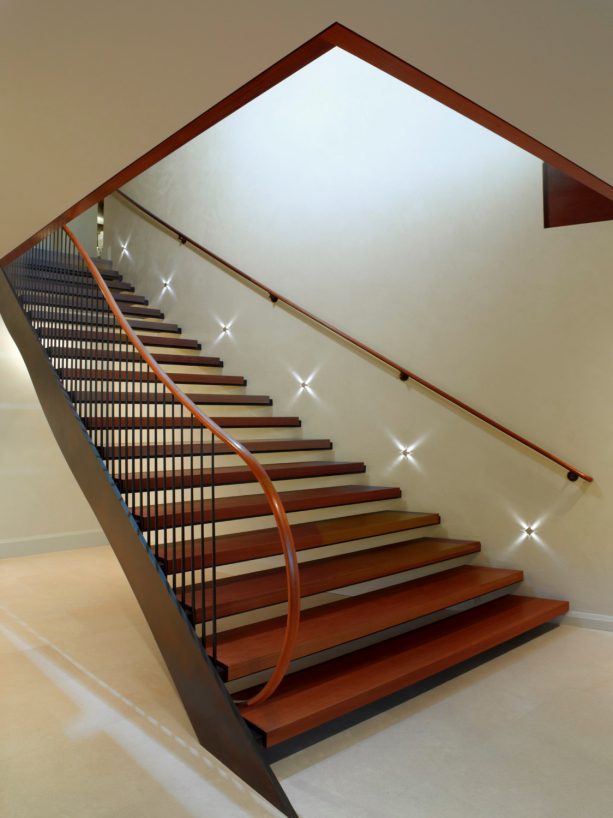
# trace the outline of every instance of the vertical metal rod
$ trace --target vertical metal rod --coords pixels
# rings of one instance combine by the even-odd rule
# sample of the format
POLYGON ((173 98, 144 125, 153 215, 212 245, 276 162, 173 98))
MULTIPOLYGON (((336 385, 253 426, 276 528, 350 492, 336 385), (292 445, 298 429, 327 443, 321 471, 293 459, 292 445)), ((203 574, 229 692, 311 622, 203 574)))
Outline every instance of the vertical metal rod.
MULTIPOLYGON (((204 488, 200 491, 200 560, 201 564, 200 585, 200 592, 202 603, 203 616, 202 617, 202 643, 207 650, 207 630, 206 607, 205 580, 205 572, 206 564, 205 557, 206 553, 205 544, 205 504, 204 499, 205 493, 204 488)), ((204 427, 200 426, 200 473, 204 475, 205 451, 205 444, 204 427)))
MULTIPOLYGON (((195 598, 197 590, 196 579, 195 529, 195 505, 194 501, 195 497, 194 452, 194 430, 195 428, 194 417, 190 412, 189 417, 189 448, 190 490, 189 500, 190 514, 190 544, 189 553, 191 569, 191 579, 192 597, 195 598)), ((204 477, 201 471, 201 485, 200 492, 204 492, 204 477)), ((185 565, 185 544, 184 542, 182 558, 185 565)), ((201 572, 204 573, 204 565, 201 565, 201 572)), ((196 621, 194 617, 194 626, 196 625, 196 621)))
MULTIPOLYGON (((154 381, 149 414, 146 431, 146 439, 148 454, 151 458, 148 462, 148 471, 153 472, 157 472, 157 447, 158 443, 157 410, 157 388, 159 381, 154 381)), ((155 554, 159 560, 160 555, 159 526, 153 526, 153 534, 155 554)), ((153 507, 156 495, 154 486, 150 486, 147 498, 147 503, 148 507, 153 507)), ((166 556, 164 553, 164 568, 167 577, 168 567, 166 561, 166 556)), ((162 471, 165 464, 165 459, 162 459, 162 471)))
MULTIPOLYGON (((177 521, 176 494, 174 488, 172 476, 176 461, 175 434, 172 432, 171 439, 172 453, 170 475, 171 498, 172 498, 171 506, 173 541, 173 588, 176 594, 177 582, 177 567, 176 563, 177 547, 177 534, 178 528, 177 521)), ((175 410, 176 406, 174 396, 172 396, 169 402, 171 408, 172 426, 177 425, 175 410)), ((185 588, 181 586, 180 600, 184 605, 185 601, 185 588)))
MULTIPOLYGON (((169 565, 168 558, 168 554, 170 542, 170 527, 172 523, 170 511, 171 506, 166 497, 166 480, 163 476, 161 483, 161 490, 160 494, 156 494, 156 505, 160 502, 159 498, 161 497, 161 505, 163 517, 163 532, 165 561, 171 576, 171 583, 173 592, 176 592, 176 573, 174 531, 173 531, 172 554, 172 558, 169 565)), ((164 395, 161 389, 161 384, 158 382, 160 389, 158 392, 158 402, 161 408, 161 412, 163 419, 162 432, 162 436, 164 447, 164 452, 168 451, 170 460, 172 464, 173 440, 174 432, 170 415, 171 405, 163 400, 164 395), (170 434, 170 443, 166 443, 168 434, 170 434)), ((166 466, 166 457, 164 463, 164 471, 166 466)))
POLYGON ((217 572, 216 537, 216 508, 215 491, 216 487, 215 468, 215 435, 211 434, 211 498, 210 502, 211 506, 211 564, 212 570, 211 574, 212 594, 212 652, 213 660, 217 661, 217 572))
MULTIPOLYGON (((181 523, 181 579, 183 591, 183 599, 185 602, 186 572, 185 560, 186 546, 185 539, 186 537, 185 488, 184 452, 186 448, 185 441, 186 436, 183 424, 186 417, 185 411, 182 405, 177 402, 179 413, 180 432, 179 441, 179 467, 175 473, 174 468, 172 473, 178 475, 180 495, 181 523)), ((192 607, 193 611, 195 601, 194 594, 195 590, 192 584, 192 607)))

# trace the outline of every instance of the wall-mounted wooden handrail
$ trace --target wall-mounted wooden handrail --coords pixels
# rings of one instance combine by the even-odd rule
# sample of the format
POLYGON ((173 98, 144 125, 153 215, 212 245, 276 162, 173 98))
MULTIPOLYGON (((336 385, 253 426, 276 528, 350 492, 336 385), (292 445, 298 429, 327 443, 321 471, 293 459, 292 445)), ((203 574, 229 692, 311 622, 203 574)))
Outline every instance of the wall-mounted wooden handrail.
POLYGON ((266 684, 244 704, 248 706, 260 703, 269 698, 283 679, 293 655, 300 621, 300 584, 298 560, 293 535, 284 507, 277 491, 264 468, 247 448, 228 434, 199 408, 174 382, 150 354, 125 318, 105 280, 88 254, 70 229, 64 225, 64 230, 82 258, 119 325, 136 351, 157 379, 196 420, 240 457, 256 478, 264 492, 279 532, 280 541, 285 563, 288 607, 285 632, 281 650, 272 674, 266 684))
POLYGON ((173 226, 121 190, 116 190, 115 193, 130 203, 136 209, 177 237, 182 244, 189 244, 234 273, 243 280, 264 291, 273 303, 281 302, 311 321, 336 335, 396 371, 404 382, 411 379, 419 384, 492 427, 565 469, 569 480, 574 481, 580 478, 588 482, 593 482, 593 477, 575 466, 509 429, 468 404, 445 391, 403 366, 323 319, 317 316, 250 275, 173 226))

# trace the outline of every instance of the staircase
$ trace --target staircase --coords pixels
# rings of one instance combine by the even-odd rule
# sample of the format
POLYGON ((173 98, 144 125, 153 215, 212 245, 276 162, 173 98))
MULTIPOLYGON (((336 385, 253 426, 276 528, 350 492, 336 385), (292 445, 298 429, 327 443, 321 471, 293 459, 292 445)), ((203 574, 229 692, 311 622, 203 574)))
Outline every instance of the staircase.
MULTIPOLYGON (((366 464, 333 460, 333 443, 325 438, 298 437, 300 418, 274 415, 270 396, 249 394, 244 375, 222 375, 223 361, 200 353, 200 341, 187 338, 108 264, 99 262, 99 275, 137 338, 177 387, 170 392, 118 323, 80 248, 59 232, 6 268, 14 304, 1 292, 4 317, 23 353, 45 407, 51 385, 24 325, 26 319, 63 395, 97 459, 86 474, 71 452, 66 455, 119 555, 169 665, 191 716, 209 690, 194 690, 193 674, 186 673, 165 632, 172 627, 162 614, 169 597, 175 637, 201 649, 213 691, 229 701, 219 729, 226 730, 234 716, 249 728, 235 733, 234 746, 242 742, 249 753, 248 733, 255 737, 254 745, 273 746, 478 655, 567 612, 567 602, 514 595, 523 571, 457 563, 480 552, 480 542, 421 535, 419 530, 440 524, 438 513, 403 510, 400 488, 365 483, 366 464), (232 429, 251 455, 257 455, 269 481, 284 483, 276 495, 284 513, 290 515, 292 546, 299 559, 300 598, 307 601, 293 631, 290 659, 298 662, 266 698, 260 697, 261 683, 277 666, 289 628, 284 607, 293 575, 291 561, 279 566, 280 528, 260 478, 241 455, 234 438, 216 436, 215 426, 222 430, 232 429), (137 548, 147 552, 148 563, 133 564, 116 532, 118 515, 130 523, 137 548), (101 501, 87 483, 92 468, 100 470, 113 493, 101 501), (230 682, 239 710, 220 689, 230 682), (199 406, 212 424, 208 429, 197 422, 199 406), (433 571, 416 579, 410 572, 427 567, 433 571)), ((200 740, 288 815, 295 815, 262 756, 268 783, 262 783, 240 756, 242 747, 215 745, 206 724, 198 729, 200 740)), ((65 452, 75 444, 64 439, 56 410, 49 410, 50 422, 65 452)))

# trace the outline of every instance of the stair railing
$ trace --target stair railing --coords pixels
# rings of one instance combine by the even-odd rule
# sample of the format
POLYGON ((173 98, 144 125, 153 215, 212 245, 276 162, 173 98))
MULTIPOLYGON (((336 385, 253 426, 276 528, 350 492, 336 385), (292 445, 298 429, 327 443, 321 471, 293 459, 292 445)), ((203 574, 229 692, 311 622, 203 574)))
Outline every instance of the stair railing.
POLYGON ((381 362, 398 373, 401 381, 412 380, 473 416, 566 470, 568 479, 573 482, 580 478, 588 483, 593 481, 593 477, 575 466, 522 436, 430 382, 325 320, 317 316, 250 275, 178 229, 144 206, 120 189, 113 192, 130 203, 134 208, 177 237, 181 244, 188 245, 203 253, 245 281, 264 291, 273 303, 281 302, 293 310, 381 362))
MULTIPOLYGON (((247 448, 228 434, 184 393, 164 371, 127 320, 104 277, 70 229, 63 226, 6 267, 7 277, 110 474, 124 498, 153 554, 165 569, 170 586, 195 627, 201 623, 201 641, 214 662, 217 654, 217 585, 215 467, 216 441, 240 457, 260 485, 278 529, 280 544, 285 563, 288 607, 285 632, 276 665, 264 686, 247 701, 236 702, 248 706, 266 701, 280 684, 292 659, 300 618, 300 591, 299 568, 292 531, 282 501, 266 471, 247 448), (165 468, 168 457, 173 465, 169 473, 165 468), (210 499, 204 499, 207 485, 210 490, 210 499), (83 282, 88 273, 92 276, 89 284, 83 282), (162 472, 156 471, 161 460, 162 472)), ((150 335, 146 343, 155 346, 150 335)))

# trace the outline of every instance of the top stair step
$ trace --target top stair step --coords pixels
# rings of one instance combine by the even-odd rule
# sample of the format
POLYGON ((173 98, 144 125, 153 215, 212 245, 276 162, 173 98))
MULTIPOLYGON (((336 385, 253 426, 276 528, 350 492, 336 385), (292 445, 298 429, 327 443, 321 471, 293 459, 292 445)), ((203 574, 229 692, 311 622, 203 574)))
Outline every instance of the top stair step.
POLYGON ((470 610, 381 643, 287 676, 272 698, 259 705, 241 707, 241 714, 253 728, 264 737, 265 745, 271 746, 325 723, 438 673, 533 629, 565 613, 569 604, 563 601, 509 596, 475 607, 470 610))

